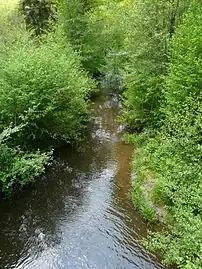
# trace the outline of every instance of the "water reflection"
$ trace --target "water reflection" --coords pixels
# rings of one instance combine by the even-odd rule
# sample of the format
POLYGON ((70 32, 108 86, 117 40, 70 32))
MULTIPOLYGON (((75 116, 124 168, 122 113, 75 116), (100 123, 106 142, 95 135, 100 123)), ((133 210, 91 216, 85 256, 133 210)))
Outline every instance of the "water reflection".
POLYGON ((130 168, 129 164, 132 152, 131 146, 125 145, 120 139, 120 128, 116 120, 120 110, 119 103, 117 97, 109 99, 102 97, 91 107, 94 111, 95 119, 88 142, 77 152, 70 149, 62 149, 57 160, 46 176, 31 188, 26 190, 13 201, 0 203, 1 212, 0 229, 0 268, 35 269, 63 269, 82 268, 105 269, 160 268, 159 264, 144 251, 137 241, 147 228, 146 224, 142 220, 135 212, 130 199, 130 168))

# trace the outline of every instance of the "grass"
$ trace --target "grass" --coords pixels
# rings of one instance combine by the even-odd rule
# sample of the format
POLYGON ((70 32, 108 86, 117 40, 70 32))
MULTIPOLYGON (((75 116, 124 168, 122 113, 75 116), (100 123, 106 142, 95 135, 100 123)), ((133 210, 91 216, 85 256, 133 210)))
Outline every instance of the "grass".
POLYGON ((156 212, 155 211, 151 206, 147 200, 146 201, 144 193, 141 187, 141 183, 137 177, 136 182, 134 185, 133 194, 133 200, 134 206, 135 206, 137 210, 139 210, 143 217, 147 220, 151 222, 156 222, 157 220, 156 212))

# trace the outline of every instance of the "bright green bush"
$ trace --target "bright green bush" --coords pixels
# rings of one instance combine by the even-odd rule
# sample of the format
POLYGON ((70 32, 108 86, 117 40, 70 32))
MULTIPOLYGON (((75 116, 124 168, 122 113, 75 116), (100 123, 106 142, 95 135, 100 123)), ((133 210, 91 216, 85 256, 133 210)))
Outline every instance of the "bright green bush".
POLYGON ((3 193, 11 193, 12 189, 18 187, 16 188, 22 187, 27 184, 32 182, 42 174, 45 172, 45 168, 49 163, 51 159, 51 154, 47 153, 42 153, 39 151, 35 153, 26 153, 22 155, 19 151, 10 148, 5 145, 0 145, 0 160, 4 159, 4 162, 6 157, 6 161, 3 168, 1 164, 0 175, 0 182, 3 193))
POLYGON ((0 109, 1 113, 0 118, 0 124, 1 128, 5 128, 12 122, 16 125, 27 123, 24 129, 23 140, 21 136, 20 138, 24 143, 33 143, 33 141, 47 139, 55 139, 68 142, 78 140, 85 125, 88 111, 87 99, 94 86, 94 84, 88 76, 80 67, 80 62, 78 57, 67 44, 63 41, 61 34, 58 30, 55 34, 50 34, 40 43, 31 40, 25 44, 20 43, 6 53, 6 57, 0 60, 2 68, 0 72, 0 109))
POLYGON ((81 67, 81 59, 72 49, 70 45, 66 42, 61 26, 56 27, 53 32, 34 39, 32 33, 27 32, 21 15, 16 11, 9 11, 5 19, 0 20, 0 30, 2 34, 0 41, 0 131, 0 165, 0 184, 3 192, 10 192, 15 189, 31 182, 45 171, 45 166, 49 163, 51 154, 49 149, 56 144, 64 142, 78 142, 81 137, 89 119, 88 110, 88 100, 91 93, 95 87, 95 83, 81 67), (9 139, 1 138, 8 135, 9 139), (8 128, 11 124, 13 128, 8 128), (35 148, 40 149, 36 151, 35 148))
MULTIPOLYGON (((17 141, 13 142, 14 138, 18 133, 22 132, 25 125, 19 125, 15 127, 7 127, 6 123, 1 121, 0 130, 1 128, 0 139, 0 192, 2 192, 6 195, 10 194, 14 189, 19 188, 32 181, 44 172, 46 167, 51 160, 51 153, 40 153, 40 151, 30 153, 22 151, 19 146, 13 147, 12 144, 18 144, 17 141)), ((0 8, 1 12, 0 19, 0 30, 1 34, 0 39, 0 60, 1 64, 5 63, 8 55, 14 48, 14 50, 21 45, 29 42, 29 35, 25 31, 22 17, 17 13, 18 1, 0 1, 0 8)), ((6 94, 2 74, 3 76, 3 66, 1 66, 1 89, 1 93, 5 93, 1 97, 6 94)), ((6 113, 6 111, 1 111, 1 114, 6 113)), ((22 135, 21 142, 25 139, 22 135)), ((11 89, 7 84, 7 90, 11 89)), ((10 94, 10 102, 12 101, 12 97, 10 94)))

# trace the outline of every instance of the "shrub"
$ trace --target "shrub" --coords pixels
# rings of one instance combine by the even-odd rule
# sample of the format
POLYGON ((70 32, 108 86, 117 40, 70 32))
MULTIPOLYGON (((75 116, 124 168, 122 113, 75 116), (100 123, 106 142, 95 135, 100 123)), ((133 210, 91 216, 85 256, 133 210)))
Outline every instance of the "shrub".
POLYGON ((183 1, 183 3, 179 1, 157 1, 146 0, 142 1, 135 1, 128 15, 127 33, 127 38, 125 41, 125 50, 131 53, 125 68, 126 74, 126 79, 125 83, 127 88, 124 94, 125 100, 125 108, 124 119, 127 125, 139 131, 145 128, 154 128, 158 127, 163 115, 160 109, 161 106, 164 101, 164 96, 162 91, 164 83, 164 78, 167 73, 167 68, 169 60, 169 45, 170 39, 176 26, 181 20, 183 12, 189 5, 189 1, 183 1))
POLYGON ((202 188, 201 184, 202 180, 201 168, 202 162, 201 158, 202 154, 202 149, 201 145, 202 137, 201 129, 202 125, 201 115, 202 65, 202 55, 201 50, 202 38, 201 34, 202 30, 202 18, 201 16, 202 8, 198 1, 194 1, 181 26, 177 29, 172 42, 172 54, 170 71, 166 79, 166 83, 164 91, 165 97, 165 104, 162 110, 165 115, 165 125, 157 137, 149 142, 146 147, 147 155, 150 160, 150 166, 156 172, 158 179, 156 190, 157 199, 163 201, 169 213, 168 224, 168 230, 163 233, 156 233, 152 234, 147 243, 150 249, 162 252, 165 264, 176 264, 181 268, 202 268, 202 254, 201 250, 202 240, 202 188))
POLYGON ((56 4, 54 1, 46 0, 20 0, 20 9, 23 14, 25 17, 26 24, 28 28, 33 28, 35 32, 36 35, 39 35, 49 28, 51 22, 56 21, 57 15, 57 9, 56 4))
POLYGON ((70 142, 78 142, 80 139, 89 119, 88 110, 88 98, 95 86, 95 83, 81 67, 80 58, 72 49, 65 39, 62 31, 59 26, 55 28, 53 33, 49 33, 39 37, 33 37, 32 33, 27 31, 21 15, 12 9, 0 22, 0 30, 2 34, 0 40, 0 62, 1 66, 0 75, 0 182, 1 188, 4 193, 9 193, 17 187, 21 187, 31 182, 44 172, 46 165, 51 161, 51 153, 49 150, 55 143, 70 142), (11 125, 15 127, 7 127, 11 125))
POLYGON ((49 164, 51 160, 51 152, 47 153, 40 153, 40 151, 33 153, 28 153, 21 151, 19 147, 14 148, 8 147, 7 143, 14 133, 19 132, 24 126, 18 126, 13 128, 10 127, 4 130, 0 135, 0 181, 1 191, 5 194, 11 193, 12 189, 16 187, 21 187, 31 182, 39 176, 45 171, 45 166, 49 164))
POLYGON ((12 49, 7 51, 6 56, 0 59, 2 68, 0 72, 1 74, 0 85, 1 83, 0 106, 1 115, 0 118, 0 125, 3 129, 12 122, 16 125, 26 122, 26 126, 23 131, 25 133, 20 137, 21 143, 28 144, 38 140, 49 139, 54 139, 68 142, 78 140, 86 123, 88 110, 87 99, 94 86, 94 84, 88 76, 80 67, 80 59, 64 41, 59 30, 53 34, 49 34, 41 43, 27 38, 26 43, 18 43, 12 49))

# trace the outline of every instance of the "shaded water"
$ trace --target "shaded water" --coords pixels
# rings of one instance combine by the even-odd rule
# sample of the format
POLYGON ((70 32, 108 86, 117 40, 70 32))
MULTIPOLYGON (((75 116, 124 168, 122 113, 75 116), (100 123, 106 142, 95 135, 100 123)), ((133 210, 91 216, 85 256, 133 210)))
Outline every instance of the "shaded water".
POLYGON ((31 188, 26 190, 13 201, 3 201, 0 205, 0 268, 35 269, 78 269, 82 268, 101 269, 109 269, 162 268, 158 263, 155 258, 148 254, 137 242, 146 231, 147 226, 135 211, 131 203, 130 192, 130 160, 132 153, 132 147, 123 143, 121 139, 121 128, 116 121, 120 111, 120 105, 116 96, 109 98, 102 96, 95 103, 92 108, 95 118, 91 133, 85 145, 77 152, 67 149, 60 150, 57 160, 46 176, 31 188))

